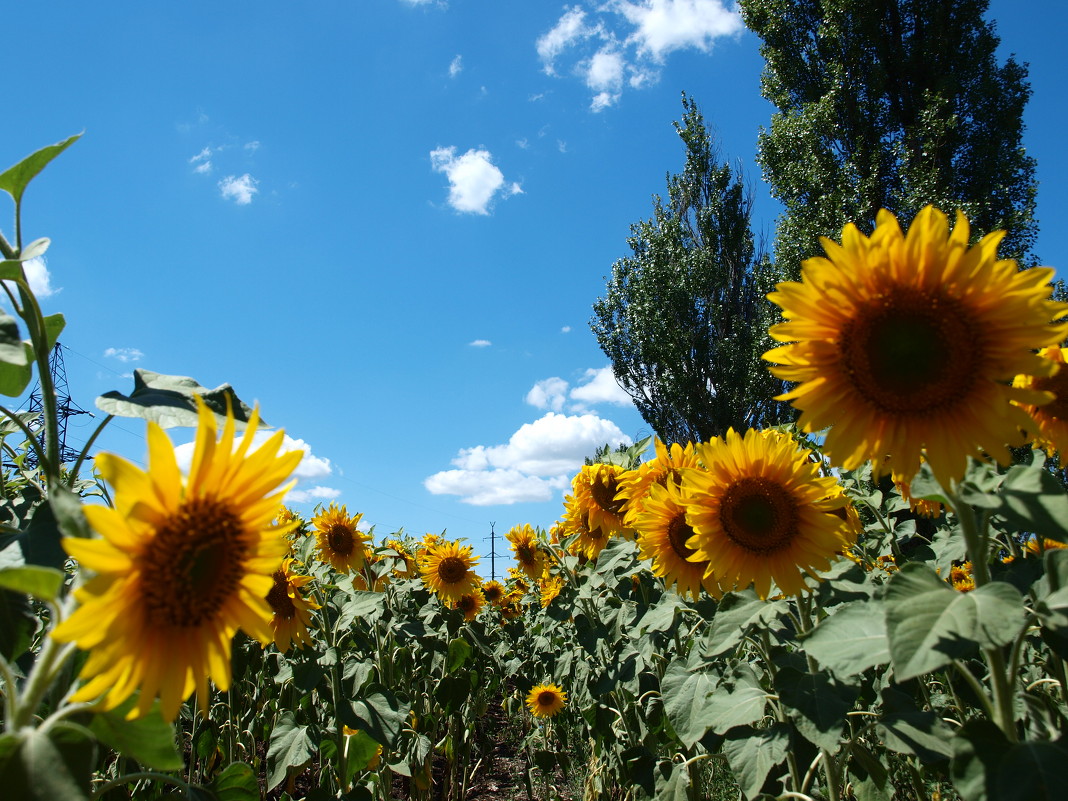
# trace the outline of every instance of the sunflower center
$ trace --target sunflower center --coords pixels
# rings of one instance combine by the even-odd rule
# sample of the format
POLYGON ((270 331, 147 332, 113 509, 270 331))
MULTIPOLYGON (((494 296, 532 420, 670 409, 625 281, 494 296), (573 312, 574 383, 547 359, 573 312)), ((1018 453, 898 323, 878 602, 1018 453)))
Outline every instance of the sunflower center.
POLYGON ((533 549, 529 543, 519 543, 516 547, 517 560, 524 565, 532 565, 535 560, 535 555, 533 549))
POLYGON ((347 525, 338 523, 332 525, 327 533, 327 541, 332 551, 337 554, 343 556, 348 556, 353 552, 354 546, 354 540, 351 528, 347 525))
POLYGON ((670 544, 675 553, 684 560, 689 559, 696 551, 686 545, 687 541, 694 535, 694 531, 690 526, 686 524, 684 515, 680 514, 672 519, 667 528, 667 537, 670 544))
POLYGON ((467 571, 467 565, 465 561, 459 557, 453 556, 449 556, 440 560, 437 571, 439 577, 442 582, 448 584, 455 584, 461 582, 466 577, 467 571))
POLYGON ((797 535, 798 512, 795 500, 779 483, 760 477, 746 477, 731 485, 721 498, 720 519, 724 531, 730 540, 740 547, 755 553, 768 554, 788 547, 797 535))
POLYGON ((142 599, 149 621, 158 626, 195 627, 214 617, 227 599, 235 594, 245 573, 244 564, 248 549, 244 527, 230 506, 211 498, 197 498, 183 503, 157 530, 140 558, 142 599))
POLYGON ((1057 374, 1051 377, 1040 377, 1035 379, 1034 389, 1055 393, 1056 398, 1048 404, 1038 407, 1040 414, 1060 420, 1068 421, 1068 365, 1062 365, 1057 374))
POLYGON ((851 322, 844 326, 837 344, 843 368, 854 389, 873 405, 887 412, 916 415, 951 406, 969 392, 983 360, 983 336, 968 310, 958 300, 926 290, 900 287, 879 297, 865 308, 860 308, 851 322))
POLYGON ((551 691, 542 691, 537 698, 537 702, 540 707, 552 707, 556 701, 557 697, 555 693, 551 691))
POLYGON ((458 609, 466 613, 474 609, 475 605, 475 599, 473 595, 462 595, 457 603, 457 609, 458 609))
POLYGON ((284 570, 274 572, 274 584, 266 597, 276 616, 283 619, 292 619, 296 613, 296 608, 288 593, 288 581, 284 570))
POLYGON ((598 475, 591 484, 591 495, 600 508, 613 514, 619 514, 623 509, 626 503, 625 499, 616 500, 617 482, 614 474, 598 475))

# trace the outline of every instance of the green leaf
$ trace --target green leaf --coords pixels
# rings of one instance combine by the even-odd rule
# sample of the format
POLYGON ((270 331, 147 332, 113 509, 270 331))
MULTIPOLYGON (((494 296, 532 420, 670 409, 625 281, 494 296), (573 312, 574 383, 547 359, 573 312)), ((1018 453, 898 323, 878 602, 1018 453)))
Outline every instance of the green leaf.
POLYGON ((0 783, 5 797, 25 801, 86 801, 89 797, 91 771, 96 759, 96 747, 88 732, 81 727, 62 721, 45 732, 35 728, 24 728, 16 734, 8 734, 0 737, 0 783))
POLYGON ((348 774, 345 782, 349 782, 357 771, 367 769, 369 763, 375 758, 380 744, 363 730, 358 730, 356 734, 347 737, 347 768, 348 774))
POLYGON ((65 574, 57 569, 33 565, 0 569, 0 588, 4 588, 12 591, 31 595, 41 600, 50 601, 55 599, 65 580, 65 574))
POLYGON ((24 262, 40 257, 47 251, 51 243, 50 239, 46 237, 42 237, 35 240, 21 249, 19 256, 19 261, 24 262))
MULTIPOLYGON (((28 356, 26 348, 19 331, 17 320, 0 309, 0 361, 19 367, 27 365, 32 358, 32 354, 28 356)), ((19 262, 4 262, 4 264, 19 265, 19 262)), ((6 277, 0 274, 0 278, 6 277)))
POLYGON ((688 769, 680 764, 672 762, 670 766, 670 771, 666 778, 658 772, 657 779, 655 801, 690 801, 690 791, 691 783, 688 769))
POLYGON ((33 153, 5 171, 0 176, 0 188, 10 194, 16 202, 20 203, 26 187, 33 178, 42 171, 44 167, 80 137, 80 133, 60 142, 47 146, 33 153))
POLYGON ((385 609, 385 597, 383 593, 363 590, 350 590, 350 598, 342 605, 338 624, 339 628, 347 628, 353 621, 358 619, 367 623, 373 623, 381 617, 385 609))
POLYGON ((702 738, 714 722, 708 710, 708 699, 715 686, 714 678, 707 672, 688 669, 683 662, 677 660, 669 664, 661 681, 661 692, 664 703, 664 710, 673 729, 678 737, 687 748, 692 748, 694 744, 702 738))
POLYGON ((0 393, 10 397, 17 397, 21 395, 29 384, 32 377, 34 356, 32 347, 28 342, 21 342, 25 357, 20 365, 16 360, 6 359, 0 360, 0 393))
POLYGON ((293 711, 286 711, 279 717, 271 734, 267 758, 269 769, 267 790, 271 790, 285 780, 288 768, 301 766, 310 761, 317 747, 308 733, 308 726, 296 726, 293 711))
POLYGON ((919 471, 909 484, 909 493, 913 499, 934 501, 944 504, 948 504, 947 494, 935 478, 928 462, 923 462, 919 471))
POLYGON ((472 648, 470 644, 460 636, 449 642, 445 671, 448 675, 461 669, 467 664, 472 654, 472 648))
POLYGON ((945 723, 933 712, 918 709, 910 696, 893 688, 887 688, 882 691, 883 713, 875 729, 888 748, 898 753, 917 756, 924 763, 943 762, 954 753, 950 743, 953 733, 945 723))
POLYGON ((243 763, 233 763, 228 766, 213 779, 209 787, 217 801, 259 801, 260 795, 256 774, 250 765, 243 763))
POLYGON ((133 696, 117 708, 107 712, 95 714, 88 729, 102 742, 124 756, 137 761, 147 768, 163 771, 180 771, 185 764, 176 746, 174 726, 162 718, 159 708, 161 703, 157 700, 148 714, 134 720, 126 720, 125 716, 137 702, 137 697, 133 696))
POLYGON ((394 747, 409 713, 410 705, 401 703, 394 694, 380 685, 370 684, 368 688, 368 694, 361 699, 352 703, 352 709, 362 728, 375 740, 390 749, 394 747))
POLYGON ((1024 624, 1022 598, 1015 588, 1002 582, 988 584, 971 592, 961 593, 952 589, 924 564, 908 563, 890 578, 885 598, 890 653, 897 680, 902 681, 930 672, 972 653, 979 647, 989 648, 1004 645, 1013 640, 1024 624))
POLYGON ((852 709, 857 695, 856 690, 833 682, 830 677, 822 673, 804 673, 787 665, 779 670, 775 679, 775 687, 781 700, 788 708, 791 717, 801 734, 812 743, 832 753, 838 748, 847 713, 852 709))
POLYGON ((1068 785, 1068 750, 1061 741, 1053 742, 1027 742, 1015 744, 1000 762, 996 783, 996 798, 1000 801, 1059 801, 1065 797, 1065 789, 1068 785))
POLYGON ((766 729, 757 730, 747 727, 738 728, 728 733, 722 747, 741 790, 747 797, 752 798, 759 794, 770 772, 784 761, 790 744, 789 724, 777 723, 766 729))
POLYGON ((26 652, 30 647, 37 622, 27 595, 0 589, 0 656, 11 662, 26 652))
POLYGON ((1040 466, 1016 465, 1008 471, 1002 486, 1000 514, 1023 530, 1063 543, 1068 543, 1068 495, 1056 477, 1040 466))
POLYGON ((987 720, 978 719, 966 722, 954 735, 951 744, 953 750, 950 771, 954 786, 965 801, 1002 801, 996 794, 996 784, 999 761, 1009 748, 1008 740, 996 725, 987 720))
POLYGON ((737 726, 754 723, 763 717, 767 701, 767 694, 749 664, 740 664, 718 684, 707 701, 706 714, 712 723, 711 729, 719 734, 737 726))
POLYGON ((871 667, 888 663, 890 659, 889 642, 887 638, 885 610, 881 602, 873 600, 844 603, 835 613, 822 620, 803 641, 805 650, 823 666, 840 676, 856 675, 871 667))
POLYGON ((62 534, 52 501, 46 500, 34 507, 28 526, 20 537, 19 542, 27 563, 59 569, 63 568, 66 563, 67 555, 61 544, 62 534))
POLYGON ((236 421, 239 425, 248 422, 252 409, 239 399, 229 384, 224 384, 214 389, 207 389, 190 377, 163 375, 139 368, 134 370, 134 390, 127 396, 113 390, 97 398, 96 405, 104 412, 118 416, 140 418, 152 421, 164 428, 180 426, 197 426, 198 418, 195 397, 199 396, 222 424, 225 420, 228 398, 236 421))
POLYGON ((715 615, 707 644, 703 647, 702 652, 706 658, 719 656, 729 651, 740 643, 751 626, 767 623, 777 618, 784 608, 782 602, 761 601, 751 590, 737 593, 727 593, 721 601, 715 615))

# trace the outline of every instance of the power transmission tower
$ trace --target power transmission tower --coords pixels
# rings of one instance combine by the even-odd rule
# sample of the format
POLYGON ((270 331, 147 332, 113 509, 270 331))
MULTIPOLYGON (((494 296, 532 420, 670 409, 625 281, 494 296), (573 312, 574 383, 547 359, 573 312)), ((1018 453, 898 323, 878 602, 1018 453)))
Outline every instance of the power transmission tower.
MULTIPOLYGON (((70 417, 85 414, 93 415, 76 404, 70 396, 61 344, 57 342, 49 356, 49 369, 56 398, 57 418, 57 433, 60 463, 74 462, 79 457, 79 453, 66 445, 67 422, 70 417)), ((27 403, 27 412, 37 415, 28 425, 38 440, 43 451, 45 434, 43 420, 43 399, 39 379, 30 394, 27 403)), ((27 467, 36 467, 38 462, 35 451, 30 450, 24 462, 27 467)))

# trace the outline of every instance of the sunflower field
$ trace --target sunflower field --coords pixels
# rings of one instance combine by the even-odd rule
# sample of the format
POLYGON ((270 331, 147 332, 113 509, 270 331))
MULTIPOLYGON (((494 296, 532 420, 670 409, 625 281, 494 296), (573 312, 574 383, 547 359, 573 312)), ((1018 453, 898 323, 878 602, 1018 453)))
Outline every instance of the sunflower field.
POLYGON ((23 268, 49 241, 22 242, 21 207, 25 186, 78 137, 38 151, 0 175, 15 208, 15 241, 0 237, 0 278, 15 316, 0 315, 0 393, 17 398, 37 375, 45 404, 40 417, 3 409, 0 551, 0 785, 4 798, 81 801, 172 798, 224 801, 268 799, 654 799, 658 801, 753 799, 1034 801, 1060 799, 1068 782, 1068 495, 1058 454, 1068 445, 1068 373, 1063 371, 1068 305, 1053 300, 1051 268, 1022 269, 996 256, 1001 232, 973 241, 967 219, 926 208, 905 226, 884 210, 869 237, 852 226, 768 297, 782 312, 766 359, 799 414, 795 426, 735 432, 700 443, 642 442, 577 472, 557 523, 547 531, 524 524, 506 533, 515 562, 504 582, 483 580, 472 547, 441 534, 377 533, 346 507, 331 503, 304 520, 283 505, 300 453, 283 451, 280 430, 254 448, 261 417, 226 385, 211 390, 188 378, 137 371, 131 393, 109 392, 97 401, 104 413, 147 421, 148 467, 105 452, 61 462, 48 358, 65 324, 62 315, 43 316, 23 268), (197 429, 191 467, 181 470, 166 429, 179 424, 197 429), (483 795, 503 749, 510 795, 483 795))

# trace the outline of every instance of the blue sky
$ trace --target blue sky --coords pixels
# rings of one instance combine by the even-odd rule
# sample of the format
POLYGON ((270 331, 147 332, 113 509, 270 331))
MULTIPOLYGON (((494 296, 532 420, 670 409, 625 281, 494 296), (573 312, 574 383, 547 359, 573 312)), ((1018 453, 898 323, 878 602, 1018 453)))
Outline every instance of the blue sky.
MULTIPOLYGON (((681 115, 680 92, 693 96, 719 137, 723 155, 744 164, 757 196, 755 224, 771 238, 777 213, 754 161, 757 134, 774 109, 760 97, 758 41, 719 0, 630 0, 507 3, 496 0, 316 2, 296 3, 16 3, 5 11, 5 27, 19 44, 5 50, 8 121, 0 141, 3 166, 81 130, 86 134, 35 181, 25 196, 24 235, 53 238, 40 278, 45 312, 63 312, 69 321, 62 340, 72 398, 86 410, 108 389, 130 390, 133 367, 194 377, 207 387, 227 382, 307 451, 294 507, 308 514, 317 501, 337 500, 385 533, 401 527, 416 535, 445 529, 487 553, 490 522, 499 534, 521 522, 547 527, 558 518, 569 477, 600 442, 652 433, 612 381, 587 321, 613 262, 626 254, 629 225, 651 214, 651 200, 683 160, 671 123, 681 115)), ((1039 161, 1039 257, 1056 267, 1068 252, 1063 127, 1063 33, 1068 14, 1059 2, 990 3, 1004 50, 1031 64, 1026 148, 1039 161)), ((144 423, 123 418, 110 425, 100 445, 140 463, 145 456, 144 423)), ((83 442, 95 423, 86 416, 70 420, 69 445, 83 442)))

